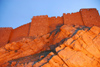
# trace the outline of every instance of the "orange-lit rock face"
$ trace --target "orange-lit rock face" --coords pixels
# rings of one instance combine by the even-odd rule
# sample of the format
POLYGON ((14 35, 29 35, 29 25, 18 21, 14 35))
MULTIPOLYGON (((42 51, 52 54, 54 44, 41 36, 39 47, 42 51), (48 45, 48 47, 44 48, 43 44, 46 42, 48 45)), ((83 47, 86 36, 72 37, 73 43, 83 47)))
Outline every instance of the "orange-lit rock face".
POLYGON ((0 47, 0 67, 100 67, 100 29, 99 25, 100 17, 96 9, 92 9, 86 10, 88 9, 83 9, 79 12, 70 14, 65 14, 61 17, 51 17, 51 18, 46 15, 41 16, 37 16, 32 18, 32 22, 24 25, 12 30, 12 28, 0 28, 0 38, 1 36, 0 42, 0 46, 2 43, 2 47, 0 47), (87 15, 87 19, 86 17, 87 15), (91 19, 90 17, 91 15, 91 19), (92 20, 93 18, 94 20, 92 20), (93 21, 95 20, 95 22, 93 21), (97 23, 99 24, 96 24, 97 23), (10 43, 7 43, 8 42, 10 43))
POLYGON ((49 34, 44 35, 40 37, 38 37, 34 39, 28 38, 24 38, 21 40, 17 42, 13 42, 5 45, 4 47, 0 48, 0 66, 5 66, 3 67, 9 66, 13 67, 14 66, 18 66, 16 67, 23 66, 21 67, 27 66, 32 67, 40 67, 38 66, 47 67, 65 67, 88 67, 86 66, 93 67, 99 67, 100 65, 100 59, 99 61, 100 55, 100 28, 96 26, 94 26, 91 28, 90 29, 86 27, 82 26, 74 26, 74 27, 71 25, 63 25, 59 30, 59 32, 54 34, 52 33, 51 35, 49 34), (53 49, 50 47, 54 46, 53 49))

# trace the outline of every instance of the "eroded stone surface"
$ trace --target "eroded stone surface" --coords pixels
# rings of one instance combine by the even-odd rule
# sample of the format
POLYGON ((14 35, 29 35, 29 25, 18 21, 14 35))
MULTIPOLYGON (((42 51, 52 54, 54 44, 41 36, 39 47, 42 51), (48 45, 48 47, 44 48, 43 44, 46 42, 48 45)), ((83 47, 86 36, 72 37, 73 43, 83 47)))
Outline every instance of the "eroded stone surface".
POLYGON ((94 26, 91 28, 86 27, 82 26, 63 25, 58 32, 56 31, 52 32, 52 34, 47 34, 40 37, 34 38, 36 39, 28 38, 24 38, 21 40, 17 42, 13 42, 5 45, 5 46, 0 48, 0 66, 3 67, 8 67, 6 66, 14 67, 12 66, 19 67, 48 67, 46 66, 51 67, 100 67, 100 34, 100 28, 95 26, 94 26), (41 52, 43 51, 48 51, 50 52, 45 52, 42 54, 41 52))

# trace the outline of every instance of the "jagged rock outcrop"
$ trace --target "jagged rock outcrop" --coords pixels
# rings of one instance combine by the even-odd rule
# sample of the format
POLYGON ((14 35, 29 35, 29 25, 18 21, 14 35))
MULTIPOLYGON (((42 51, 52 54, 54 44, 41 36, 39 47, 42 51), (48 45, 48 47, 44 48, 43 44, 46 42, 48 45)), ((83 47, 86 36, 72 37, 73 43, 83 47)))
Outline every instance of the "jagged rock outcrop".
POLYGON ((3 45, 0 49, 0 66, 3 67, 100 67, 100 28, 96 26, 90 27, 92 28, 88 27, 75 25, 64 25, 59 28, 61 29, 56 29, 53 31, 49 33, 39 37, 34 38, 32 37, 27 37, 22 39, 22 40, 15 42, 9 43, 4 46, 3 45))

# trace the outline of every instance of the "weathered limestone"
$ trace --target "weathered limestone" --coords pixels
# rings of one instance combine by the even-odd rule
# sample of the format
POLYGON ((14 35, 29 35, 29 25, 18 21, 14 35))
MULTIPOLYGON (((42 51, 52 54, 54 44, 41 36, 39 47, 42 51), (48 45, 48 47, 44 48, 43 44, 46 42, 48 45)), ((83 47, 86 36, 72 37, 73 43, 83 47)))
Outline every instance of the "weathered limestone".
POLYGON ((11 67, 15 66, 20 67, 37 67, 41 66, 42 67, 60 67, 92 67, 100 67, 100 44, 100 28, 96 26, 91 27, 90 29, 85 27, 80 26, 64 25, 60 28, 59 32, 55 33, 57 31, 52 32, 52 34, 47 34, 40 37, 34 38, 36 39, 28 38, 24 38, 21 40, 17 42, 14 42, 6 44, 5 46, 0 48, 0 66, 3 67, 11 66, 11 67), (35 57, 38 56, 39 56, 38 53, 39 53, 42 51, 48 51, 49 49, 50 53, 46 55, 45 56, 45 52, 42 56, 40 53, 40 56, 41 57, 35 57), (21 58, 20 59, 24 57, 28 58, 25 60, 23 59, 25 63, 22 63, 22 61, 17 59, 21 58), (33 60, 32 62, 32 60, 33 58, 38 60, 40 61, 33 60), (36 54, 37 54, 37 55, 34 57, 32 58, 31 57, 36 54), (52 48, 53 45, 53 50, 52 48), (25 62, 26 61, 28 62, 25 62))

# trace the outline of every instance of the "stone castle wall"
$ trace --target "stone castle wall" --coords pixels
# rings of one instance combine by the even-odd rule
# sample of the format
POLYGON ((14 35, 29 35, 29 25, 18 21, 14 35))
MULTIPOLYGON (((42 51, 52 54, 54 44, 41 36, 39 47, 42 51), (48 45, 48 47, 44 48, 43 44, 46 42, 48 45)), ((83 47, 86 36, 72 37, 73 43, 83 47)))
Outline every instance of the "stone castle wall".
POLYGON ((29 36, 29 32, 30 24, 32 23, 28 23, 28 24, 23 25, 17 28, 12 30, 10 37, 10 42, 16 41, 24 37, 25 37, 29 36))
POLYGON ((63 17, 59 17, 59 15, 56 19, 56 17, 49 17, 49 31, 51 32, 52 31, 58 27, 64 24, 63 19, 63 17))
POLYGON ((82 16, 83 21, 85 26, 90 26, 90 27, 94 25, 99 26, 100 26, 100 17, 98 11, 94 8, 92 9, 81 9, 80 12, 82 16))
POLYGON ((79 25, 83 25, 82 16, 81 18, 81 13, 79 12, 75 12, 77 13, 73 13, 69 14, 71 13, 64 14, 66 13, 63 14, 64 20, 64 24, 72 24, 79 25))
POLYGON ((12 29, 13 28, 6 27, 8 28, 0 28, 0 47, 3 45, 8 43, 9 39, 12 29))
POLYGON ((57 16, 59 17, 55 18, 57 17, 48 17, 47 15, 35 16, 32 18, 32 22, 21 26, 15 29, 9 28, 0 28, 0 45, 3 45, 8 43, 9 42, 17 41, 18 40, 23 38, 24 37, 35 37, 44 35, 51 32, 56 29, 58 29, 56 28, 65 24, 66 25, 70 25, 68 24, 73 25, 83 25, 88 26, 90 27, 94 25, 99 26, 100 26, 100 17, 98 11, 94 8, 90 9, 80 9, 80 11, 75 13, 71 13, 70 15, 70 13, 66 14, 64 13, 62 17, 57 16))
POLYGON ((44 16, 34 16, 32 19, 30 30, 29 36, 34 36, 35 37, 43 35, 47 33, 48 33, 49 29, 48 16, 46 15, 42 15, 44 16))

